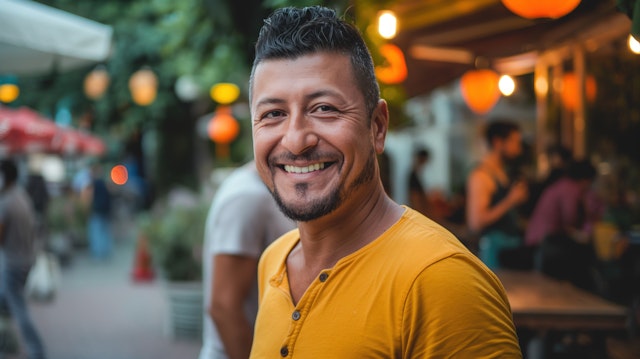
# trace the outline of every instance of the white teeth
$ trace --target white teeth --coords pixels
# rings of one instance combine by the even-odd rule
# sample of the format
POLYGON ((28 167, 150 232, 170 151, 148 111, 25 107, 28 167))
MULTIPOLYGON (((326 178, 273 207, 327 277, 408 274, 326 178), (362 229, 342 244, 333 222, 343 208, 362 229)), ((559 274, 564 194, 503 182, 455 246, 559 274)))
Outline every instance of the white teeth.
POLYGON ((299 167, 295 166, 287 165, 284 166, 285 171, 289 173, 306 173, 316 171, 324 168, 324 163, 318 163, 304 167, 299 167))

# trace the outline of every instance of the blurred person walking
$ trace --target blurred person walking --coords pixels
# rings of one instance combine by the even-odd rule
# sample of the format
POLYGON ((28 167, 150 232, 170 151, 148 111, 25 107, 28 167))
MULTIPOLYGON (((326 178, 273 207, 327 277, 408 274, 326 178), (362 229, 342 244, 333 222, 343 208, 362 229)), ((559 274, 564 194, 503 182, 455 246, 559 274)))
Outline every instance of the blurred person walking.
POLYGON ((26 349, 29 359, 38 359, 45 358, 44 348, 39 334, 31 319, 25 297, 25 285, 30 271, 35 261, 36 253, 39 249, 35 233, 36 225, 35 214, 29 197, 25 190, 17 184, 18 170, 14 160, 6 159, 0 162, 0 300, 5 302, 13 318, 17 321, 26 349))
POLYGON ((94 258, 102 260, 106 259, 110 256, 112 251, 111 218, 111 213, 112 201, 111 194, 103 177, 104 176, 101 164, 94 164, 91 168, 91 184, 85 189, 89 208, 88 238, 91 253, 94 258))
POLYGON ((256 171, 255 162, 251 161, 235 171, 222 183, 213 200, 206 222, 203 267, 205 312, 204 317, 203 345, 199 359, 233 359, 248 358, 252 343, 254 324, 258 305, 257 272, 258 260, 264 249, 279 236, 296 227, 294 223, 282 214, 256 171))
POLYGON ((520 228, 517 207, 526 201, 528 197, 528 189, 526 183, 521 179, 513 178, 511 167, 517 163, 522 153, 522 134, 518 125, 510 121, 496 120, 488 124, 485 133, 485 140, 490 150, 471 173, 467 181, 467 201, 466 218, 469 229, 478 240, 478 256, 489 268, 496 269, 501 267, 500 256, 506 250, 517 248, 523 246, 522 235, 523 230, 520 228))

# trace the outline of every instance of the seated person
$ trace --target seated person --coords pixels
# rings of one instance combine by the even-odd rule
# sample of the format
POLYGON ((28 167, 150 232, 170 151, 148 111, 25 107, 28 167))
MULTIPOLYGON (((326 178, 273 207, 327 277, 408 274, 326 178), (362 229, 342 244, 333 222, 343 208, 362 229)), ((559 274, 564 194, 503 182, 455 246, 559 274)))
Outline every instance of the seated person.
POLYGON ((567 175, 550 185, 542 194, 535 208, 528 224, 525 236, 525 244, 532 247, 539 247, 536 267, 544 273, 563 280, 568 280, 585 289, 592 289, 593 284, 590 278, 589 269, 593 256, 593 248, 591 244, 591 236, 594 224, 601 216, 601 207, 590 188, 596 176, 596 171, 593 165, 587 160, 575 161, 569 165, 567 175))

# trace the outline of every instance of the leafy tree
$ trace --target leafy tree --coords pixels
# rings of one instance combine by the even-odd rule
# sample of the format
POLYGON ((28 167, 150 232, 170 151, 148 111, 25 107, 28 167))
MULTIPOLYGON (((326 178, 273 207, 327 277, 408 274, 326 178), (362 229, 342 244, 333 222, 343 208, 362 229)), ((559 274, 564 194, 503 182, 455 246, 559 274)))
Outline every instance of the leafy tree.
MULTIPOLYGON (((61 104, 69 107, 74 115, 74 125, 87 125, 95 132, 111 139, 116 145, 110 146, 112 159, 134 154, 143 164, 142 149, 145 136, 157 135, 157 152, 151 155, 156 165, 146 174, 155 179, 158 191, 162 192, 177 183, 193 187, 198 185, 194 160, 195 126, 198 117, 214 110, 215 104, 208 96, 209 86, 219 82, 233 82, 241 87, 241 101, 246 101, 248 78, 253 55, 253 46, 263 19, 275 8, 285 6, 306 6, 319 4, 335 8, 349 17, 363 20, 358 24, 365 34, 372 10, 364 1, 358 0, 353 7, 345 0, 322 1, 306 0, 183 0, 179 1, 165 0, 103 1, 47 0, 42 3, 112 26, 114 30, 113 54, 104 64, 110 76, 110 86, 103 97, 95 101, 88 100, 82 92, 82 81, 94 66, 63 73, 53 72, 49 74, 21 79, 22 95, 19 103, 28 105, 46 114, 53 116, 61 104), (158 77, 158 93, 154 102, 145 108, 134 104, 129 93, 128 83, 131 75, 142 67, 149 67, 158 77), (179 99, 174 90, 176 82, 183 75, 193 79, 201 90, 201 96, 192 102, 179 99)), ((250 151, 250 125, 242 127, 241 138, 233 143, 231 149, 231 162, 245 161, 250 151)), ((398 87, 382 87, 383 95, 388 98, 391 93, 402 102, 403 96, 398 87)), ((395 99, 391 98, 392 112, 398 112, 395 99)), ((381 61, 379 55, 373 51, 376 62, 381 61)), ((386 1, 377 1, 374 6, 383 5, 386 1)), ((213 153, 214 145, 210 144, 208 150, 213 153)), ((370 43, 374 49, 378 39, 370 43)), ((391 119, 403 117, 394 115, 391 119)))

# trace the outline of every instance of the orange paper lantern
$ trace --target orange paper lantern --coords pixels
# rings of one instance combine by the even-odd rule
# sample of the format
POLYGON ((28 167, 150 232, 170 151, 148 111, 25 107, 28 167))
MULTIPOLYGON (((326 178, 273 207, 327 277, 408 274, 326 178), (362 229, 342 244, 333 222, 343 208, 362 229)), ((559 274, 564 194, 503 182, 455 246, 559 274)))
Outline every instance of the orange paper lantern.
POLYGON ((231 113, 231 108, 227 106, 219 106, 208 125, 208 134, 211 140, 219 144, 229 144, 236 138, 239 133, 240 128, 238 123, 231 113))
POLYGON ((87 97, 94 100, 101 98, 105 92, 109 85, 110 79, 108 73, 104 67, 100 66, 93 70, 85 77, 84 82, 84 91, 87 97))
POLYGON ((522 17, 530 19, 545 18, 550 18, 555 19, 566 15, 575 9, 579 4, 581 0, 534 0, 501 0, 504 6, 514 13, 522 17))
POLYGON ((143 68, 132 75, 129 81, 129 86, 133 101, 140 106, 149 106, 155 99, 157 94, 158 80, 154 72, 147 68, 143 68))
POLYGON ((500 98, 499 81, 499 75, 494 71, 487 69, 471 70, 466 72, 461 79, 460 85, 462 96, 465 102, 471 110, 478 114, 484 114, 490 111, 495 105, 500 98))
POLYGON ((386 44, 381 46, 380 51, 381 55, 383 55, 389 65, 376 67, 375 72, 380 82, 387 84, 398 84, 402 82, 406 79, 408 73, 403 52, 398 46, 391 44, 386 44))
MULTIPOLYGON (((562 84, 561 100, 566 109, 573 110, 577 110, 580 91, 576 75, 573 73, 567 73, 563 75, 562 84)), ((586 100, 591 102, 594 101, 597 93, 597 87, 595 79, 591 74, 585 77, 585 87, 584 91, 586 100)))

